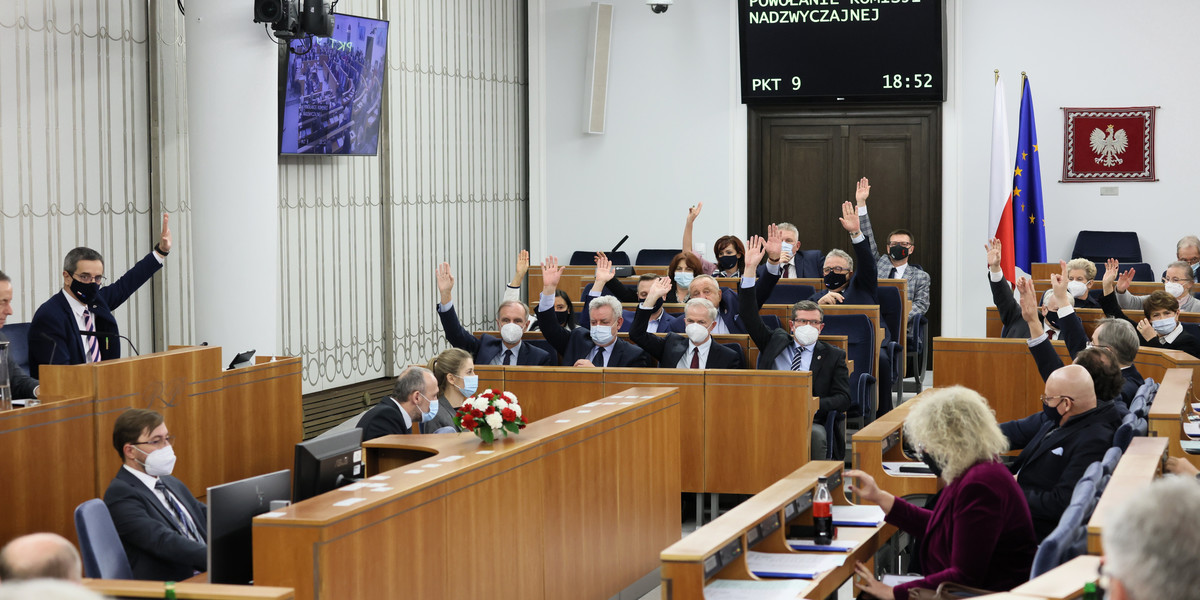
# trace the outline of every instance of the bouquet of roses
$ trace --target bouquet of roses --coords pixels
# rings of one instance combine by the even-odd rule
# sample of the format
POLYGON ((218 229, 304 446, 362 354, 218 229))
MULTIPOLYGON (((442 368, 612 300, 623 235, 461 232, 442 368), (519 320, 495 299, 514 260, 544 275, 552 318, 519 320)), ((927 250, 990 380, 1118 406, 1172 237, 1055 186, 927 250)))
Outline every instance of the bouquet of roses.
POLYGON ((457 410, 454 421, 458 427, 471 431, 486 443, 493 443, 497 433, 502 432, 507 437, 510 433, 514 435, 527 426, 522 417, 522 410, 515 395, 506 391, 487 389, 465 400, 457 410))

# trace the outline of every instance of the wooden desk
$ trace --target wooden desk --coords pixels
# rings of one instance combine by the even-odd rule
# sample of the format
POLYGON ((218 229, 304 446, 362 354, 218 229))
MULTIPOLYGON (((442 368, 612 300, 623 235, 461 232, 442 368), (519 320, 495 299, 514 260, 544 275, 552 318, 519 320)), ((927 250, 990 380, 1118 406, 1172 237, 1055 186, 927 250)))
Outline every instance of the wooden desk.
MULTIPOLYGON (((181 600, 291 600, 295 597, 292 589, 276 587, 177 582, 175 586, 176 597, 181 600)), ((92 579, 84 578, 83 586, 102 595, 124 598, 164 598, 164 582, 151 581, 92 579)))
MULTIPOLYGON (((96 496, 96 446, 94 442, 94 416, 92 397, 77 397, 58 401, 45 400, 37 406, 0 412, 0 452, 6 463, 5 485, 0 487, 0 545, 21 535, 37 532, 52 532, 76 541, 73 512, 77 505, 96 496)), ((101 455, 101 459, 117 467, 109 433, 109 451, 101 455)))
MULTIPOLYGON (((786 533, 788 522, 811 524, 812 496, 819 476, 828 476, 835 505, 851 504, 839 490, 842 484, 842 463, 835 461, 813 461, 782 478, 754 496, 661 552, 664 597, 680 600, 702 600, 704 586, 714 579, 758 580, 748 569, 744 555, 750 550, 777 553, 798 553, 788 545, 786 533)), ((874 527, 838 527, 838 538, 856 539, 861 542, 853 551, 848 553, 842 566, 826 572, 814 579, 805 594, 805 598, 824 598, 835 592, 852 575, 855 562, 861 561, 871 566, 876 550, 896 531, 890 524, 874 527)))
POLYGON ((525 415, 544 415, 576 408, 636 384, 679 387, 681 474, 683 492, 754 494, 809 460, 812 418, 820 404, 813 401, 811 373, 786 371, 602 368, 476 366, 476 370, 491 387, 511 391, 519 397, 525 415))
MULTIPOLYGON (((934 494, 939 488, 937 477, 932 475, 894 475, 883 468, 883 462, 912 462, 903 454, 903 424, 909 413, 923 398, 928 390, 902 404, 852 435, 852 458, 854 467, 873 476, 880 488, 900 497, 922 494, 934 494)), ((854 502, 862 502, 856 496, 854 502)))
POLYGON ((1081 597, 1086 583, 1097 581, 1100 562, 1100 556, 1084 555, 1075 558, 1013 589, 1012 593, 1049 600, 1070 600, 1081 597))
POLYGON ((1168 440, 1168 455, 1183 458, 1200 468, 1200 456, 1189 454, 1183 451, 1179 441, 1189 438, 1182 433, 1183 423, 1188 423, 1187 415, 1193 414, 1191 406, 1193 399, 1193 371, 1186 369, 1169 369, 1162 380, 1148 414, 1149 436, 1168 440))
MULTIPOLYGON (((1099 321, 1107 317, 1101 309, 1091 308, 1080 308, 1075 311, 1081 320, 1086 334, 1090 337, 1099 321)), ((1002 334, 1003 324, 996 307, 989 305, 986 309, 986 336, 990 338, 1000 338, 1002 334)), ((1184 323, 1200 323, 1200 313, 1181 312, 1179 320, 1184 323)), ((1144 312, 1139 309, 1127 309, 1122 312, 1136 323, 1144 318, 1144 312)))
POLYGON ((1167 451, 1168 442, 1165 438, 1147 437, 1135 437, 1118 463, 1087 525, 1087 539, 1088 553, 1098 555, 1102 553, 1101 536, 1102 529, 1106 516, 1133 494, 1142 493, 1146 485, 1161 475, 1167 451))
POLYGON ((609 598, 656 569, 660 550, 679 538, 679 393, 669 388, 635 388, 607 398, 584 415, 572 410, 531 424, 519 435, 485 446, 469 433, 434 436, 385 436, 363 445, 383 465, 390 449, 438 453, 427 459, 371 477, 367 483, 387 484, 382 490, 336 490, 285 508, 280 518, 255 517, 253 528, 256 583, 295 588, 297 599, 391 598, 404 589, 403 596, 434 600, 479 597, 505 599, 609 598), (464 576, 464 569, 494 571, 495 577, 464 576))

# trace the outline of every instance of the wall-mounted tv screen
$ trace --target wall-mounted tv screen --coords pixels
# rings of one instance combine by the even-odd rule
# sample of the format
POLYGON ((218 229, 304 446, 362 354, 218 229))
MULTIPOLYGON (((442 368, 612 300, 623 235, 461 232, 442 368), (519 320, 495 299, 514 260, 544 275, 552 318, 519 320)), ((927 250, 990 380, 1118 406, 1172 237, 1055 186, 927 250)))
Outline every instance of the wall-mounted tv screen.
POLYGON ((280 135, 280 153, 285 154, 318 155, 376 155, 378 150, 388 26, 389 22, 335 13, 332 37, 293 40, 286 58, 286 76, 283 81, 280 135))

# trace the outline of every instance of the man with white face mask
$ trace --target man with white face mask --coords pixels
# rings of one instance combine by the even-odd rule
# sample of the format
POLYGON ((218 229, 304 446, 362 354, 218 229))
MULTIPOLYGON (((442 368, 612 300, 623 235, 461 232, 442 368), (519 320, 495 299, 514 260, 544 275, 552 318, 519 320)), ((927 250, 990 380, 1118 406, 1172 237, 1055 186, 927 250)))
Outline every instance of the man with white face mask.
POLYGON ((206 526, 207 510, 180 480, 170 476, 175 464, 174 437, 170 434, 161 414, 146 409, 130 409, 118 416, 113 429, 113 447, 124 462, 107 489, 104 499, 136 579, 167 581, 182 581, 207 568, 206 526))
MULTIPOLYGON (((741 297, 741 317, 751 338, 759 349, 757 369, 808 371, 812 373, 812 394, 820 398, 820 407, 815 416, 811 439, 811 460, 824 460, 829 444, 823 425, 829 411, 847 411, 850 407, 849 376, 845 352, 817 339, 824 326, 823 310, 816 302, 804 301, 794 303, 788 331, 780 327, 770 331, 764 323, 755 304, 746 302, 747 297, 753 298, 754 277, 743 277, 739 290, 741 297)), ((756 236, 748 240, 746 257, 746 273, 753 273, 766 252, 764 239, 756 236)), ((834 458, 840 460, 845 440, 833 440, 834 458)))
POLYGON ((651 315, 655 312, 658 300, 666 295, 672 288, 671 280, 662 276, 649 284, 646 296, 638 307, 630 333, 630 339, 657 360, 660 368, 699 369, 711 368, 738 369, 745 367, 740 353, 717 342, 711 337, 718 318, 718 310, 708 299, 694 298, 687 302, 684 315, 686 336, 671 332, 661 338, 647 331, 647 325, 651 315))
POLYGON ((475 364, 494 365, 550 366, 556 365, 557 358, 544 350, 522 342, 523 334, 527 328, 529 317, 527 307, 518 300, 506 300, 501 303, 496 315, 496 324, 500 334, 500 339, 485 333, 478 339, 462 326, 457 316, 452 299, 454 279, 449 263, 441 263, 436 270, 437 283, 440 299, 437 309, 447 340, 452 346, 470 352, 475 364))
MULTIPOLYGON (((1163 280, 1165 291, 1177 300, 1181 312, 1200 312, 1200 301, 1192 295, 1194 284, 1193 274, 1190 265, 1183 261, 1177 261, 1168 265, 1163 280)), ((1115 284, 1117 302, 1122 309, 1141 309, 1150 295, 1135 296, 1127 292, 1133 278, 1133 270, 1131 269, 1119 274, 1115 284)))
POLYGON ((588 305, 589 329, 581 327, 569 331, 562 327, 553 315, 555 295, 564 267, 559 265, 556 257, 550 256, 542 264, 543 289, 539 298, 538 317, 544 337, 562 356, 562 366, 590 367, 651 367, 650 357, 640 348, 616 337, 623 321, 621 303, 614 296, 602 296, 592 299, 588 305))

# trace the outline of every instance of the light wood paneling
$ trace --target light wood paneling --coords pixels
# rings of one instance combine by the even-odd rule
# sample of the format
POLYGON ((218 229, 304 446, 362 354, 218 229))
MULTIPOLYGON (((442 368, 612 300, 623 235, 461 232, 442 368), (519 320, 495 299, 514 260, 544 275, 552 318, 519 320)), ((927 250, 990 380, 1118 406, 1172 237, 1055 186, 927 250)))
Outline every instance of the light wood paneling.
POLYGON ((679 391, 680 419, 679 427, 681 475, 681 487, 684 492, 704 492, 704 454, 696 450, 705 446, 705 370, 657 369, 605 369, 603 392, 609 396, 634 386, 655 386, 676 387, 679 391))
POLYGON ((522 406, 524 419, 529 423, 570 409, 603 396, 602 369, 593 369, 566 367, 538 367, 526 369, 507 368, 505 372, 505 390, 514 393, 522 406))

